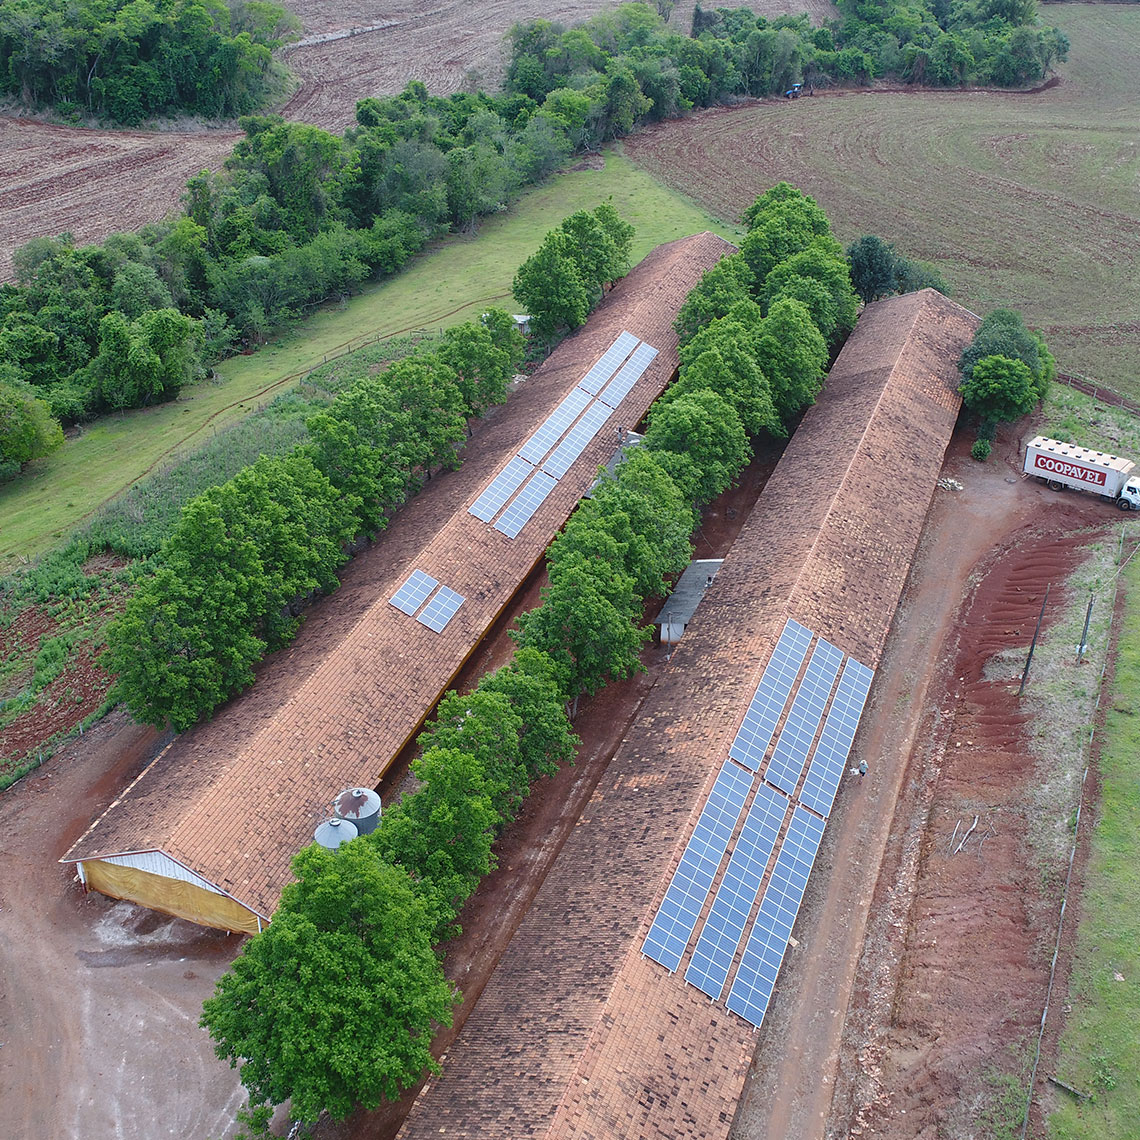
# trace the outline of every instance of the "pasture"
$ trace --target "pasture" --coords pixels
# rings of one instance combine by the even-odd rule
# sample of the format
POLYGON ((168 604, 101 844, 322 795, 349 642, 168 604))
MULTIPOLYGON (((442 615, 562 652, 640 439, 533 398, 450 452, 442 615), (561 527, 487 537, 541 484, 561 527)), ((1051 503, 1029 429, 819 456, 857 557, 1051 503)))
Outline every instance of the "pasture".
POLYGON ((1140 5, 1047 5, 1043 18, 1062 27, 1072 42, 1069 61, 1059 69, 1060 83, 1034 94, 911 90, 823 93, 793 102, 776 100, 702 113, 684 121, 662 125, 625 141, 625 151, 647 170, 723 218, 737 217, 759 192, 783 178, 817 198, 844 243, 864 233, 879 234, 909 256, 936 263, 961 303, 981 314, 999 305, 1020 308, 1030 324, 1044 332, 1062 370, 1086 375, 1133 398, 1140 396, 1140 208, 1136 194, 1140 165, 1136 125, 1140 111, 1140 5))

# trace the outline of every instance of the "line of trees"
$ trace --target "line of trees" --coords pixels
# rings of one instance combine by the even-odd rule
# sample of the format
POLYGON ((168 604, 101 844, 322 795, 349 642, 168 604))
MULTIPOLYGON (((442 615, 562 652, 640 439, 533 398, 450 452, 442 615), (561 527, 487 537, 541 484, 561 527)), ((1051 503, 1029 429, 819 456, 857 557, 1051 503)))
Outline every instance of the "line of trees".
POLYGON ((815 28, 807 14, 767 18, 744 8, 695 9, 690 37, 671 31, 652 7, 627 3, 568 29, 543 19, 514 26, 506 89, 532 98, 542 111, 573 129, 575 141, 597 146, 609 138, 628 134, 644 121, 656 121, 744 96, 783 94, 794 85, 864 84, 884 75, 916 85, 951 86, 979 82, 1012 87, 1041 79, 1055 62, 1066 59, 1069 43, 1061 31, 1041 25, 1035 0, 839 0, 840 17, 815 28))
POLYGON ((297 18, 269 0, 229 0, 225 3, 202 0, 86 0, 81 5, 64 0, 6 0, 0 8, 0 95, 13 97, 30 106, 52 106, 65 114, 84 112, 130 127, 156 115, 188 113, 214 118, 234 117, 260 109, 282 91, 285 69, 274 62, 272 51, 300 30, 297 18))
MULTIPOLYGON (((781 434, 817 391, 827 356, 825 341, 802 301, 770 294, 768 317, 747 318, 760 326, 785 301, 805 327, 737 337, 732 382, 701 361, 709 349, 682 357, 680 380, 652 409, 644 439, 577 509, 547 552, 549 579, 540 606, 519 618, 514 659, 466 694, 448 693, 419 741, 423 753, 412 767, 422 786, 385 812, 376 831, 330 853, 309 848, 294 859, 297 882, 287 887, 271 925, 251 940, 204 1006, 202 1023, 212 1034, 218 1056, 239 1066, 255 1115, 291 1097, 293 1117, 311 1122, 325 1109, 336 1118, 394 1097, 437 1067, 430 1053, 431 1032, 449 1021, 459 994, 448 987, 438 957, 432 967, 428 949, 455 935, 461 907, 494 865, 493 839, 515 816, 534 782, 571 759, 576 745, 567 712, 579 698, 640 669, 640 651, 650 632, 640 624, 647 598, 667 594, 669 580, 687 566, 699 508, 730 485, 752 456, 746 423, 768 382, 758 362, 782 377, 779 406, 760 430, 781 434), (748 354, 754 353, 748 389, 737 382, 748 354), (806 351, 793 338, 808 336, 806 351)), ((787 256, 774 262, 759 282, 743 259, 733 263, 760 295, 777 268, 803 252, 790 235, 800 225, 833 244, 826 219, 812 200, 781 183, 748 211, 753 230, 772 244, 783 222, 787 256)), ((714 268, 692 294, 686 334, 690 348, 725 318, 694 315, 721 280, 714 268)), ((762 310, 748 293, 728 307, 762 310)), ((843 316, 828 328, 838 343, 843 316)), ((831 244, 818 247, 846 264, 831 244)))
POLYGON ((380 532, 390 515, 434 470, 457 465, 469 418, 504 400, 525 345, 508 313, 492 309, 479 320, 448 330, 431 351, 422 350, 396 362, 379 375, 362 377, 307 420, 308 441, 283 456, 262 458, 189 502, 156 556, 139 567, 139 585, 108 631, 104 664, 118 677, 113 693, 139 721, 183 731, 253 681, 253 668, 264 654, 289 642, 299 626, 298 613, 315 593, 336 588, 336 571, 357 539, 380 532))

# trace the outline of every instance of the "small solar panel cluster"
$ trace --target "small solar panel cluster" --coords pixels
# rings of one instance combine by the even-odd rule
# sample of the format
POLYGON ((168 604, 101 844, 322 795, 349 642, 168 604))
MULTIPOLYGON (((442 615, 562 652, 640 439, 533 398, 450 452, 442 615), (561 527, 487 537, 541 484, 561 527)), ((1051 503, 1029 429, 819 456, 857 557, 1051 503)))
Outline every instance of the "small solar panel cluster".
POLYGON ((763 1020, 873 679, 873 671, 790 618, 780 637, 644 943, 642 953, 674 972, 679 969, 726 854, 732 850, 686 969, 685 980, 718 1001, 732 978, 725 1005, 758 1027, 763 1020))
POLYGON ((468 509, 469 513, 512 539, 516 537, 636 384, 659 351, 625 330, 532 435, 496 477, 487 486, 468 509))
POLYGON ((464 597, 446 586, 441 586, 436 578, 417 568, 390 598, 390 604, 437 633, 442 632, 464 601, 464 597))

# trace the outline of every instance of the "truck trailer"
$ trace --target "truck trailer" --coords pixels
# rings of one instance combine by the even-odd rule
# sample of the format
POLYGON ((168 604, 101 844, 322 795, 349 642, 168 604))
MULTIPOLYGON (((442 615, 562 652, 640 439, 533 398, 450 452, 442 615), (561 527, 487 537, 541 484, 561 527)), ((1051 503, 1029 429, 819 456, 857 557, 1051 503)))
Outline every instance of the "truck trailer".
POLYGON ((1131 474, 1137 465, 1126 458, 1044 437, 1039 435, 1027 445, 1023 468, 1024 473, 1035 476, 1054 490, 1073 488, 1092 492, 1115 501, 1120 510, 1140 510, 1140 478, 1131 474))

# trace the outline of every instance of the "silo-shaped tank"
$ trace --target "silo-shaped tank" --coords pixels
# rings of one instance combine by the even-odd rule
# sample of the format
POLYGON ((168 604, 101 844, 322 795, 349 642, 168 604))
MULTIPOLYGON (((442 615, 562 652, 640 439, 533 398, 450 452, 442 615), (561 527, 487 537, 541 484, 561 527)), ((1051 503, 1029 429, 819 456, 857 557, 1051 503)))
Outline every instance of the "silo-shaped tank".
POLYGON ((379 795, 371 789, 359 787, 344 790, 334 801, 334 807, 337 818, 352 823, 360 835, 367 835, 374 831, 379 821, 381 810, 381 800, 379 795))
POLYGON ((341 844, 357 837, 358 832, 353 823, 338 818, 334 818, 321 823, 314 832, 314 840, 323 847, 329 850, 336 850, 341 844))

